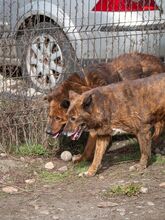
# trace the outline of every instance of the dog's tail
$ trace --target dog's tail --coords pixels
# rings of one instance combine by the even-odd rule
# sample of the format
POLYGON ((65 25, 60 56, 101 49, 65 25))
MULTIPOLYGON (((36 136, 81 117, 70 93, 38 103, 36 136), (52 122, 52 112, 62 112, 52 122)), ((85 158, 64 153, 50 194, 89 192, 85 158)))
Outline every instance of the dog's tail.
POLYGON ((162 121, 158 122, 154 125, 154 132, 152 136, 152 139, 156 140, 163 130, 165 126, 165 123, 162 121))

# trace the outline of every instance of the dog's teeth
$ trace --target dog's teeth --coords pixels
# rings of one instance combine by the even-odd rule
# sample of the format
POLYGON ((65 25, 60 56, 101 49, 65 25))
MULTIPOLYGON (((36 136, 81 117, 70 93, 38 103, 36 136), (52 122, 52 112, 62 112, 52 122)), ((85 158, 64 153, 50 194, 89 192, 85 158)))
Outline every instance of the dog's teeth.
POLYGON ((69 137, 72 136, 73 132, 67 132, 67 136, 69 137))

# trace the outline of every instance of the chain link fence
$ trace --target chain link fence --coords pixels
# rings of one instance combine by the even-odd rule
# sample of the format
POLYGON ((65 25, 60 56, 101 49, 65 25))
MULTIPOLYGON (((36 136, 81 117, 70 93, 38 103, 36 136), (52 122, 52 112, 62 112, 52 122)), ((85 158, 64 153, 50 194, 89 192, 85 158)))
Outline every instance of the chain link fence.
POLYGON ((43 99, 44 95, 48 93, 50 89, 54 88, 74 72, 82 73, 82 68, 93 62, 109 61, 115 57, 121 54, 135 51, 153 54, 164 59, 165 53, 165 4, 164 0, 63 0, 0 0, 0 146, 3 150, 12 146, 18 146, 23 143, 45 143, 47 138, 45 134, 45 130, 47 106, 43 99))

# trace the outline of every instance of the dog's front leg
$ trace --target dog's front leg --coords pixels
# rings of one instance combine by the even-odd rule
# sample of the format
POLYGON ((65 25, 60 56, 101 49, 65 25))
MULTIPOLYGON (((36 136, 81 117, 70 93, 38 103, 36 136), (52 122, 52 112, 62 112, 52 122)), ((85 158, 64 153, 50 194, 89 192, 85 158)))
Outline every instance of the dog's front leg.
POLYGON ((101 164, 102 159, 108 145, 110 140, 110 136, 98 136, 96 142, 96 146, 95 150, 94 157, 93 161, 87 172, 83 173, 87 176, 94 176, 96 173, 98 169, 101 164))
POLYGON ((150 126, 147 126, 143 128, 138 132, 137 137, 139 143, 141 154, 140 162, 137 164, 133 166, 133 167, 139 171, 145 170, 144 169, 147 167, 148 163, 149 158, 150 160, 151 154, 151 137, 150 126))
POLYGON ((73 156, 72 161, 75 163, 77 163, 81 161, 88 160, 92 160, 93 158, 95 148, 96 144, 97 135, 95 134, 89 133, 89 134, 86 146, 85 147, 84 152, 82 154, 76 155, 73 156))

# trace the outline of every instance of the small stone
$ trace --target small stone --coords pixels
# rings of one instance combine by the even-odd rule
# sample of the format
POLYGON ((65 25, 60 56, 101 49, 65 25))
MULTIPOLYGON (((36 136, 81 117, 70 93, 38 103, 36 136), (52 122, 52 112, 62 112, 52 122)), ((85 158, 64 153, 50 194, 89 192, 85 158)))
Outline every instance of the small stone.
POLYGON ((125 215, 125 212, 120 212, 120 215, 123 216, 125 215))
POLYGON ((125 214, 125 209, 123 208, 118 208, 117 211, 121 214, 119 215, 124 216, 125 214))
POLYGON ((129 166, 129 171, 131 171, 131 172, 136 170, 136 167, 135 166, 131 166, 130 168, 129 166))
POLYGON ((2 190, 4 192, 12 194, 18 192, 18 189, 14 187, 10 186, 6 186, 8 187, 3 187, 2 190))
POLYGON ((141 206, 136 206, 136 208, 140 209, 144 207, 141 206))
POLYGON ((39 209, 39 205, 35 204, 34 205, 34 209, 37 210, 39 209))
POLYGON ((36 177, 38 174, 35 170, 33 173, 36 177))
POLYGON ((158 185, 161 187, 165 187, 165 182, 163 182, 158 185))
POLYGON ((99 179, 102 180, 106 179, 103 177, 105 176, 100 175, 99 174, 99 179))
POLYGON ((49 211, 47 210, 40 210, 40 214, 48 215, 49 213, 49 211))
POLYGON ((119 212, 125 212, 125 209, 123 208, 117 208, 116 210, 119 212))
POLYGON ((57 210, 62 212, 65 211, 63 208, 57 208, 57 210))
POLYGON ((54 164, 51 162, 49 162, 45 164, 45 168, 50 170, 54 168, 54 164))
POLYGON ((24 157, 20 157, 20 160, 23 162, 25 162, 25 158, 24 157))
POLYGON ((52 219, 54 220, 58 220, 61 219, 57 216, 52 216, 52 219))
POLYGON ((114 203, 109 201, 107 202, 102 202, 97 205, 97 207, 102 208, 106 208, 111 207, 118 206, 118 203, 114 203))
POLYGON ((1 153, 0 156, 3 157, 7 157, 7 154, 5 153, 1 153))
POLYGON ((144 194, 147 193, 148 193, 148 188, 144 187, 141 187, 140 190, 140 192, 144 194))
POLYGON ((61 154, 61 158, 63 161, 67 161, 66 162, 71 160, 72 158, 72 154, 68 151, 63 151, 61 154))
POLYGON ((152 202, 148 201, 147 203, 149 206, 153 206, 156 205, 152 202))
POLYGON ((35 179, 28 179, 24 181, 26 182, 25 183, 29 184, 33 184, 35 181, 35 179))
POLYGON ((64 167, 61 167, 57 170, 61 172, 62 172, 62 173, 67 171, 68 169, 68 167, 66 166, 62 166, 64 167))

